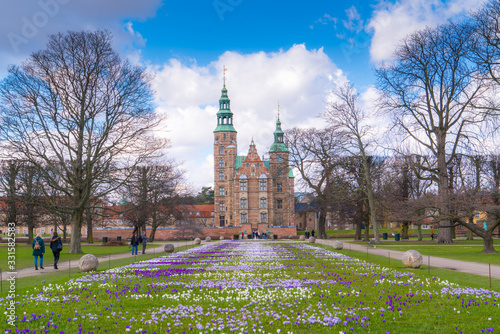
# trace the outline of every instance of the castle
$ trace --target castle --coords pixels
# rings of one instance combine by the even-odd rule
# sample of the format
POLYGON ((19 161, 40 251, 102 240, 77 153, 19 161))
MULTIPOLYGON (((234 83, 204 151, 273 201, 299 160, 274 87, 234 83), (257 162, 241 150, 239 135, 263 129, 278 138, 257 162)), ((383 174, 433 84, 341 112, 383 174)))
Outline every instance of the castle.
POLYGON ((284 134, 281 128, 281 123, 278 116, 274 133, 274 141, 269 150, 269 160, 260 159, 253 139, 246 156, 237 156, 237 132, 233 125, 233 114, 230 108, 230 101, 226 87, 224 83, 217 113, 217 125, 214 131, 214 206, 215 226, 240 226, 249 233, 258 230, 264 232, 270 226, 293 226, 294 194, 294 177, 288 163, 289 151, 284 141, 284 134))

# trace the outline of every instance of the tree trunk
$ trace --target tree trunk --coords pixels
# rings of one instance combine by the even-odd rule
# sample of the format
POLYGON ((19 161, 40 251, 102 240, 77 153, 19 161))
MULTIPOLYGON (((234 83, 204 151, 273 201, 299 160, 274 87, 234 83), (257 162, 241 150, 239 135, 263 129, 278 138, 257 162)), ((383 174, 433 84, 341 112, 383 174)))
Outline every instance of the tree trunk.
POLYGON ((438 243, 450 244, 452 241, 451 223, 449 219, 443 219, 442 217, 449 213, 448 201, 449 195, 449 183, 448 170, 446 160, 446 133, 437 133, 437 142, 438 150, 437 148, 438 172, 438 191, 439 215, 440 215, 439 219, 438 243))
POLYGON ((326 224, 326 212, 322 212, 325 210, 321 210, 320 213, 318 224, 318 237, 321 239, 327 239, 325 226, 326 224))
POLYGON ((362 228, 362 222, 357 222, 356 224, 354 240, 361 240, 361 235, 362 231, 361 226, 362 228))
POLYGON ((72 229, 71 232, 71 237, 69 249, 68 253, 83 253, 81 247, 81 231, 83 216, 83 212, 79 210, 75 210, 72 215, 71 220, 71 225, 72 229))
POLYGON ((402 232, 401 239, 408 240, 409 238, 408 232, 409 228, 409 223, 408 221, 404 221, 402 224, 402 232))
POLYGON ((418 237, 418 241, 422 241, 423 239, 421 226, 420 222, 417 226, 418 237))
POLYGON ((152 224, 150 234, 148 238, 149 243, 150 242, 154 242, 156 230, 157 229, 157 225, 156 221, 153 221, 152 224))
POLYGON ((466 240, 473 240, 473 233, 470 229, 469 231, 468 229, 467 236, 466 240))
POLYGON ((31 244, 34 238, 33 227, 32 225, 28 224, 28 244, 31 244))
POLYGON ((485 254, 494 254, 498 253, 494 248, 493 243, 493 239, 491 233, 486 233, 486 234, 483 238, 483 249, 482 253, 485 254))
POLYGON ((93 244, 93 228, 92 215, 90 215, 87 219, 87 243, 89 244, 93 244))

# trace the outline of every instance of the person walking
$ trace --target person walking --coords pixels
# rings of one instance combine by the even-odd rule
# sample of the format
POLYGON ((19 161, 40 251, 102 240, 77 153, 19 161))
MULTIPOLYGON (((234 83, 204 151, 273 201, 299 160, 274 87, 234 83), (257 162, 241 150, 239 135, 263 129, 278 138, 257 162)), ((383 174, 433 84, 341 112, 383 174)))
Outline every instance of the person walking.
POLYGON ((435 237, 434 232, 434 228, 435 227, 431 226, 431 240, 434 240, 434 235, 435 237))
POLYGON ((58 236, 57 231, 54 231, 52 237, 50 241, 50 247, 52 251, 54 258, 54 269, 58 269, 57 264, 59 260, 60 254, 63 248, 62 239, 58 236))
POLYGON ((132 237, 131 240, 132 251, 132 255, 137 255, 139 241, 135 232, 134 232, 132 237))
POLYGON ((35 270, 38 270, 38 257, 40 257, 40 268, 44 270, 43 263, 43 256, 45 252, 45 245, 40 233, 39 232, 33 240, 32 245, 33 252, 31 253, 34 257, 35 270))
POLYGON ((147 238, 145 233, 143 233, 142 237, 141 235, 142 241, 142 254, 145 254, 145 252, 147 244, 147 238))
POLYGON ((311 236, 314 237, 315 237, 315 232, 314 228, 311 232, 311 236))

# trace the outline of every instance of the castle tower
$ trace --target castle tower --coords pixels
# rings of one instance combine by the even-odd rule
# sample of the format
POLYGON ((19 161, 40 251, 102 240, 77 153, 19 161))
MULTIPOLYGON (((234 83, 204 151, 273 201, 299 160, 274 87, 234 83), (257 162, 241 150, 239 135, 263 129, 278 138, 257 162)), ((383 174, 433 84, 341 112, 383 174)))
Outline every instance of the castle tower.
POLYGON ((224 80, 224 84, 221 93, 221 97, 219 101, 219 110, 217 113, 217 126, 214 132, 214 204, 215 226, 224 226, 233 225, 233 211, 234 205, 233 201, 235 164, 237 153, 237 133, 233 126, 233 114, 230 108, 230 102, 224 80))
POLYGON ((294 178, 289 167, 289 150, 284 141, 284 133, 281 128, 281 123, 278 115, 276 123, 276 129, 274 132, 274 141, 269 151, 270 159, 270 171, 273 182, 272 188, 273 186, 272 196, 273 206, 272 204, 273 211, 270 218, 270 224, 274 226, 288 226, 293 220, 292 214, 294 207, 294 178))

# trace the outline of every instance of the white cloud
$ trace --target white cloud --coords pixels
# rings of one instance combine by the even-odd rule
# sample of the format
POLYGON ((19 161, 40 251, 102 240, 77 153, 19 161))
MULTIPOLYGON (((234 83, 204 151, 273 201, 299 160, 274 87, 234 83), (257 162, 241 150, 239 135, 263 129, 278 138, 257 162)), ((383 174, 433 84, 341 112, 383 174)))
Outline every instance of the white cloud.
POLYGON ((294 127, 320 127, 324 125, 322 120, 318 117, 324 110, 326 99, 332 89, 346 81, 342 72, 322 50, 307 50, 304 45, 295 45, 288 50, 271 53, 260 52, 249 54, 242 54, 235 52, 226 52, 217 59, 206 66, 200 67, 195 62, 185 65, 174 59, 160 66, 151 66, 150 70, 157 72, 152 86, 156 92, 159 109, 168 114, 166 136, 171 139, 172 148, 169 152, 171 158, 184 162, 183 168, 188 171, 188 178, 197 191, 203 186, 213 184, 213 131, 216 126, 216 114, 222 86, 222 69, 224 64, 228 69, 226 81, 234 119, 234 126, 238 133, 238 153, 246 155, 252 137, 261 156, 266 153, 273 141, 278 101, 281 107, 280 116, 284 130, 294 127))
POLYGON ((448 20, 460 15, 464 15, 469 11, 479 8, 484 1, 472 0, 453 0, 449 1, 435 0, 400 0, 393 3, 386 1, 382 1, 374 11, 372 17, 368 24, 368 28, 374 32, 371 44, 370 51, 372 60, 377 62, 390 59, 398 43, 407 35, 417 30, 438 25, 444 23, 448 20))

